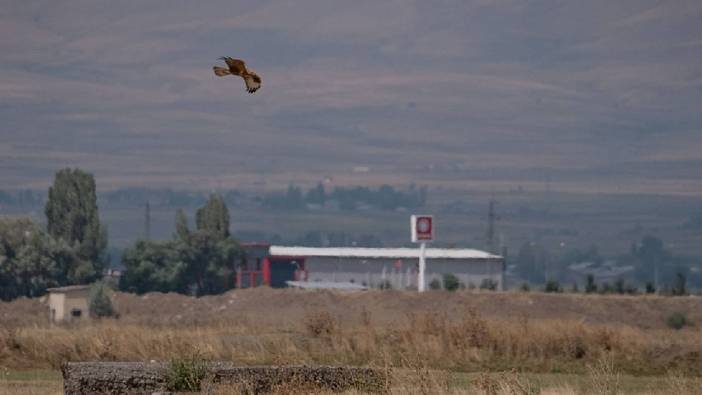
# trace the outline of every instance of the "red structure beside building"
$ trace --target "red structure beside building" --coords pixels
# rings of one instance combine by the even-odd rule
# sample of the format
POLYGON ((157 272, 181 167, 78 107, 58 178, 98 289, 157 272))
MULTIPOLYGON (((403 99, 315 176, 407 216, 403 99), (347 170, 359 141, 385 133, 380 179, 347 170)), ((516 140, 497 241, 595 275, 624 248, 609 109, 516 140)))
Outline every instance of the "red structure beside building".
POLYGON ((254 242, 256 243, 242 243, 241 245, 244 251, 244 258, 236 272, 236 288, 246 288, 267 285, 273 287, 286 287, 286 281, 306 281, 308 276, 305 266, 305 256, 270 256, 270 243, 254 242))

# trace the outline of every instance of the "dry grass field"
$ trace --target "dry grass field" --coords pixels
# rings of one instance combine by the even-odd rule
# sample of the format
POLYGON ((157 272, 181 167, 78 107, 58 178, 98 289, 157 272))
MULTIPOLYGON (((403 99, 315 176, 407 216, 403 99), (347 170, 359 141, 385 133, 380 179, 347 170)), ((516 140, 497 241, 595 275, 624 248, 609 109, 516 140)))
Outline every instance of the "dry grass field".
MULTIPOLYGON (((114 294, 114 303, 121 317, 66 326, 49 326, 46 321, 47 309, 39 299, 0 303, 0 367, 9 372, 0 383, 0 392, 13 393, 23 381, 16 376, 23 371, 47 370, 55 372, 63 361, 135 361, 166 360, 193 353, 204 359, 233 361, 244 365, 293 364, 367 365, 391 369, 406 379, 396 380, 390 391, 397 393, 622 393, 694 393, 702 375, 702 331, 695 325, 678 330, 668 329, 665 319, 673 312, 682 312, 694 323, 702 323, 702 297, 615 296, 526 293, 456 292, 429 292, 423 295, 400 291, 349 293, 314 291, 253 289, 200 298, 169 294, 114 294), (608 387, 598 391, 597 385, 608 387)), ((56 380, 25 380, 30 386, 47 384, 47 394, 57 387, 56 380)))

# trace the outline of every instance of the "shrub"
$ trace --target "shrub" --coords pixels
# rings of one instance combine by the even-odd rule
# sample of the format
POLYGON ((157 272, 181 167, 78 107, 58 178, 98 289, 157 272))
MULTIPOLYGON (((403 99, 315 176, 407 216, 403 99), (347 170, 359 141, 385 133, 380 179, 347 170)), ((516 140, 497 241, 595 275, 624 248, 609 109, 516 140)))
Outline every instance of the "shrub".
POLYGON ((460 286, 460 282, 458 278, 458 277, 451 273, 447 273, 443 275, 443 279, 444 289, 445 289, 449 291, 456 291, 460 286))
POLYGON ((483 279, 480 285, 480 289, 495 291, 497 288, 498 283, 492 279, 483 279))
POLYGON ((201 390, 201 383, 207 373, 207 366, 205 361, 197 355, 175 358, 170 361, 166 379, 167 383, 167 387, 169 391, 186 392, 197 392, 201 390))
POLYGON ((638 290, 634 285, 628 284, 623 279, 619 278, 614 284, 614 288, 616 293, 621 294, 635 294, 639 291, 638 290))
POLYGON ((545 286, 544 291, 548 293, 558 293, 562 292, 562 289, 559 282, 556 280, 550 280, 546 282, 545 286))
POLYGON ((308 334, 313 337, 325 337, 329 336, 335 332, 337 328, 337 323, 332 314, 326 311, 319 311, 317 312, 313 312, 306 314, 304 322, 308 334))
POLYGON ((691 324, 687 317, 686 313, 677 312, 673 312, 667 319, 667 324, 670 328, 678 330, 682 329, 682 328, 691 324))
POLYGON ((625 284, 623 279, 621 278, 620 278, 616 280, 614 284, 615 292, 619 294, 624 294, 625 292, 625 284))
POLYGON ((482 372, 473 383, 472 386, 476 391, 476 393, 485 394, 510 394, 533 395, 537 395, 542 393, 539 383, 535 380, 530 380, 523 374, 514 369, 513 370, 495 373, 487 372, 482 372))
POLYGON ((111 291, 105 283, 101 282, 97 282, 92 285, 90 289, 88 302, 89 306, 90 315, 94 317, 110 317, 115 315, 115 312, 111 302, 110 295, 111 291))
POLYGON ((390 281, 386 279, 387 280, 382 280, 379 285, 379 289, 384 290, 392 290, 392 285, 390 281))
POLYGON ((645 285, 645 292, 648 294, 652 294, 656 292, 656 289, 652 282, 647 282, 645 285))
POLYGON ((686 284, 686 276, 682 273, 678 272, 676 275, 676 283, 672 290, 672 294, 675 296, 683 296, 688 294, 686 284))
POLYGON ((620 372, 615 368, 613 359, 610 357, 603 357, 597 361, 597 363, 593 365, 588 365, 590 380, 590 385, 594 393, 605 395, 615 395, 621 393, 620 372))
POLYGON ((523 292, 530 292, 530 286, 529 284, 525 282, 524 284, 523 282, 519 289, 523 292))
POLYGON ((435 278, 429 282, 429 289, 434 290, 440 290, 441 288, 441 281, 435 278))
POLYGON ((594 277, 592 274, 588 274, 586 279, 585 292, 588 293, 596 293, 597 291, 597 285, 595 282, 594 277))

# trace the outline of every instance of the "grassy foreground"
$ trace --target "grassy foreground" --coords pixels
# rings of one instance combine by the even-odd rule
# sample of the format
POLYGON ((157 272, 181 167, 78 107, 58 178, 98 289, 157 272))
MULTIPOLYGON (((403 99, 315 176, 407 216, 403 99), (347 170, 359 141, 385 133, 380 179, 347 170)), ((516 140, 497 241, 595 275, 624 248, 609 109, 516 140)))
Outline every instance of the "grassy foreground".
MULTIPOLYGON (((253 290, 195 299, 179 295, 117 295, 117 307, 122 317, 66 326, 50 326, 41 321, 46 315, 45 306, 31 299, 0 305, 0 316, 12 318, 0 322, 0 394, 61 393, 61 381, 57 369, 65 361, 133 361, 168 360, 193 353, 206 360, 225 360, 244 365, 293 364, 360 365, 391 369, 398 379, 393 382, 390 392, 427 394, 444 393, 555 393, 674 393, 678 395, 699 393, 702 386, 702 332, 700 328, 701 298, 653 298, 493 293, 431 293, 423 294, 396 292, 342 293, 253 290), (667 328, 665 318, 672 311, 686 311, 695 324, 678 330, 667 328)), ((221 387, 222 394, 233 390, 221 387)))
POLYGON ((60 371, 50 370, 32 370, 14 371, 3 368, 0 372, 0 395, 44 395, 63 394, 63 384, 60 371))
POLYGON ((466 372, 516 370, 537 373, 586 373, 589 366, 604 358, 610 359, 616 372, 637 375, 662 375, 672 372, 690 376, 702 376, 702 332, 695 328, 679 330, 666 329, 648 330, 622 326, 610 326, 563 320, 530 320, 526 316, 510 321, 485 318, 471 309, 466 309, 459 320, 451 320, 443 313, 408 314, 406 318, 387 325, 375 325, 370 314, 361 314, 356 325, 340 325, 335 315, 328 311, 312 311, 287 325, 248 324, 244 322, 222 322, 199 326, 153 326, 121 323, 117 320, 107 320, 74 327, 26 327, 0 328, 0 366, 16 369, 58 369, 63 361, 133 361, 168 360, 178 355, 195 351, 205 359, 231 361, 246 365, 273 364, 324 364, 405 367, 408 360, 419 360, 430 369, 466 372))

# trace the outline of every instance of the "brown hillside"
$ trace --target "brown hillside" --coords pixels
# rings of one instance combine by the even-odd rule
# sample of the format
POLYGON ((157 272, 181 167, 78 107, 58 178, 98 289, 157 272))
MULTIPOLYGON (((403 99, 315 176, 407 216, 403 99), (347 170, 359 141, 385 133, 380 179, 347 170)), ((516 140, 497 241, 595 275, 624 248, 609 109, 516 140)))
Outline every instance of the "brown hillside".
MULTIPOLYGON (((233 291, 220 295, 197 298, 175 294, 150 293, 143 295, 115 293, 114 302, 122 322, 140 324, 187 325, 226 321, 245 320, 249 322, 277 325, 299 322, 300 317, 311 311, 329 311, 336 315, 341 323, 356 323, 364 310, 378 323, 387 323, 407 318, 407 314, 430 312, 444 314, 450 319, 460 319, 468 310, 475 309, 485 317, 500 319, 516 319, 522 317, 533 319, 554 319, 573 320, 594 324, 626 325, 643 329, 665 328, 667 317, 674 312, 686 313, 692 322, 702 323, 702 298, 698 296, 682 297, 597 295, 527 293, 457 292, 428 292, 422 295, 412 292, 386 291, 372 291, 357 293, 343 293, 328 291, 306 291, 259 288, 233 291)), ((48 315, 42 299, 20 299, 9 303, 0 303, 0 317, 4 323, 44 324, 48 315)))

